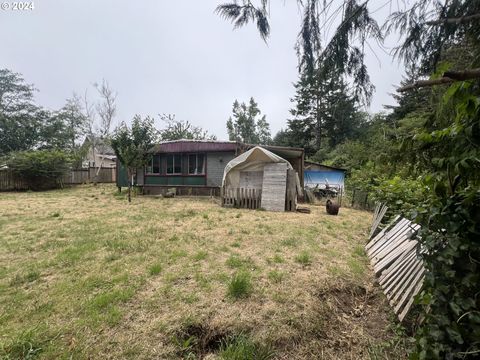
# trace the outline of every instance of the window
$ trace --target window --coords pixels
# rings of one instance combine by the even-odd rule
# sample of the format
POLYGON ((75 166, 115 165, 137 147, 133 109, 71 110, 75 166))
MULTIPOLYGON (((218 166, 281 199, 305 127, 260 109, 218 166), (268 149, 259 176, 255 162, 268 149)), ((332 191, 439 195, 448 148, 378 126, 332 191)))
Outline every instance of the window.
POLYGON ((167 156, 167 169, 166 173, 169 174, 181 174, 182 172, 181 155, 179 154, 170 154, 168 155, 167 156))
POLYGON ((204 154, 190 154, 188 157, 189 164, 189 168, 188 173, 193 175, 204 174, 204 154))
POLYGON ((149 163, 146 168, 146 173, 149 174, 159 174, 160 172, 160 155, 154 155, 149 163))

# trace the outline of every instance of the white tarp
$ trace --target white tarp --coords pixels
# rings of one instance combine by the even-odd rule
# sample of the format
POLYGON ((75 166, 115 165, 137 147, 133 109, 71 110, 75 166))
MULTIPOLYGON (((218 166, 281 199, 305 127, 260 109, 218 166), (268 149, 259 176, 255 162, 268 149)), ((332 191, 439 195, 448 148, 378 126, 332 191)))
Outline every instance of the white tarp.
POLYGON ((247 171, 252 172, 257 171, 263 171, 264 166, 269 163, 287 163, 287 169, 293 170, 293 168, 289 162, 281 157, 261 147, 257 146, 231 160, 226 166, 224 172, 222 186, 237 188, 240 187, 240 171, 247 171))

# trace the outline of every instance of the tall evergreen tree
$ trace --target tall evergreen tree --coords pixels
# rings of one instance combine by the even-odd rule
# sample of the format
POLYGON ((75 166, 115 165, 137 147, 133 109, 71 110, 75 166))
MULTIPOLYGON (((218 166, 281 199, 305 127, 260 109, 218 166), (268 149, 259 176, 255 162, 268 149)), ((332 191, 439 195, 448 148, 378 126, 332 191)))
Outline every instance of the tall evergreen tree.
POLYGON ((295 146, 304 147, 307 155, 311 156, 323 147, 334 146, 353 136, 359 125, 361 118, 357 113, 357 107, 356 102, 345 82, 342 78, 318 68, 310 75, 307 69, 301 72, 299 81, 295 84, 296 93, 292 101, 295 107, 290 111, 294 118, 288 121, 288 127, 283 136, 283 141, 295 146), (290 137, 289 141, 285 141, 285 137, 290 137))
POLYGON ((35 89, 32 85, 26 83, 20 74, 14 73, 7 69, 0 69, 0 154, 5 154, 12 151, 28 150, 36 146, 40 135, 38 130, 41 126, 41 121, 44 117, 43 112, 41 117, 37 116, 41 109, 35 105, 33 97, 35 89))

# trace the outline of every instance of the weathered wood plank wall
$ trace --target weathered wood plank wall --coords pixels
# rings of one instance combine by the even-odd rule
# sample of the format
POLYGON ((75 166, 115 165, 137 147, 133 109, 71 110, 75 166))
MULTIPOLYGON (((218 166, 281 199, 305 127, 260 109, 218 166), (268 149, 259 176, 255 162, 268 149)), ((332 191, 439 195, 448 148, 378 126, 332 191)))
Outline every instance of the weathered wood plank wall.
POLYGON ((273 163, 264 165, 264 172, 262 190, 262 199, 261 197, 262 206, 265 210, 274 211, 285 211, 287 176, 288 165, 285 163, 273 163))

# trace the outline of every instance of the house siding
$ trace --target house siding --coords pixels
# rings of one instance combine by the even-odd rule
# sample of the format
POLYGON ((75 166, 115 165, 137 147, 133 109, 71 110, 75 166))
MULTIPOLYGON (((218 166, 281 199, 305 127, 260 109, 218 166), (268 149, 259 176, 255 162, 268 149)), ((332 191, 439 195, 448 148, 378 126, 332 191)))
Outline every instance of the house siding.
POLYGON ((207 154, 207 184, 205 185, 209 186, 220 187, 222 184, 224 170, 229 161, 236 157, 234 152, 211 152, 207 154))

